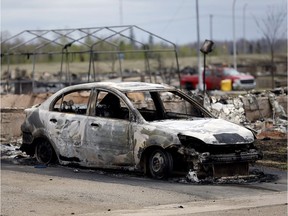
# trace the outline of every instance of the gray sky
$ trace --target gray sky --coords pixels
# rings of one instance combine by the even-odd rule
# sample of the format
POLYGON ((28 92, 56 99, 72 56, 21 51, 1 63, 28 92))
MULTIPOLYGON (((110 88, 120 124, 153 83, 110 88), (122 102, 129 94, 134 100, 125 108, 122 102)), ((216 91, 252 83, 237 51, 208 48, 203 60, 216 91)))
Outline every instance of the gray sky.
MULTIPOLYGON (((193 42, 197 41, 196 24, 196 0, 80 0, 1 0, 1 31, 8 31, 12 36, 24 30, 32 30, 51 29, 96 27, 122 25, 136 25, 178 44, 193 42)), ((217 40, 233 40, 232 13, 233 0, 199 0, 200 28, 200 40, 210 39, 210 15, 212 15, 212 39, 217 40)), ((260 39, 263 35, 257 28, 254 17, 259 19, 264 18, 268 10, 272 8, 285 7, 287 13, 287 0, 236 0, 235 12, 236 34, 236 39, 243 38, 243 23, 245 19, 246 39, 260 39)))

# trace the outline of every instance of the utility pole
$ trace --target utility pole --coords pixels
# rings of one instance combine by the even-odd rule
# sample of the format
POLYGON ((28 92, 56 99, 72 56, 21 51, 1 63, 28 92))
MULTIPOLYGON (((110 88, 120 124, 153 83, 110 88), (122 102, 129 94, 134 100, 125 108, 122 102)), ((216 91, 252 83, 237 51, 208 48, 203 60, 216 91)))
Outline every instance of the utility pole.
POLYGON ((233 61, 234 69, 237 70, 237 57, 236 42, 235 24, 235 8, 236 0, 233 0, 232 14, 233 18, 233 61))
POLYGON ((246 3, 243 8, 243 53, 246 54, 246 11, 247 3, 246 3))

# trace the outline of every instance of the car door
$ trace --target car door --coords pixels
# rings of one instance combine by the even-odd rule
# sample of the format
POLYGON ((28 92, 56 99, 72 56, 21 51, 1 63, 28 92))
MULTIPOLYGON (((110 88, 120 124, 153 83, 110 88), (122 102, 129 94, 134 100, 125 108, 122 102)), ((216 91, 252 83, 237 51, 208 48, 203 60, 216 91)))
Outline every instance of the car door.
POLYGON ((62 161, 77 162, 81 162, 83 158, 79 154, 80 150, 83 145, 82 139, 81 139, 83 132, 84 127, 87 116, 83 115, 77 115, 66 113, 50 113, 48 117, 50 126, 50 136, 53 141, 57 147, 56 147, 59 153, 59 159, 62 161))
POLYGON ((90 96, 90 90, 82 89, 84 90, 77 90, 66 93, 60 96, 55 102, 52 108, 51 112, 47 113, 49 133, 51 139, 55 145, 61 161, 75 162, 79 162, 83 161, 82 153, 83 143, 83 136, 85 127, 87 120, 87 116, 86 114, 88 103, 90 96))
POLYGON ((121 99, 113 93, 105 91, 95 91, 95 99, 91 103, 91 111, 86 123, 85 128, 84 143, 85 143, 87 163, 92 166, 108 167, 121 166, 130 166, 134 164, 133 155, 133 148, 131 140, 129 139, 130 135, 130 131, 131 124, 129 118, 129 109, 121 99))
POLYGON ((221 88, 222 73, 221 70, 215 69, 213 70, 214 78, 214 84, 213 89, 217 89, 220 90, 221 88))
MULTIPOLYGON (((213 77, 210 69, 208 68, 206 68, 205 71, 205 83, 206 87, 204 87, 208 90, 211 90, 213 87, 213 77)), ((202 72, 204 73, 204 71, 202 72)), ((204 74, 203 75, 204 78, 204 74)))

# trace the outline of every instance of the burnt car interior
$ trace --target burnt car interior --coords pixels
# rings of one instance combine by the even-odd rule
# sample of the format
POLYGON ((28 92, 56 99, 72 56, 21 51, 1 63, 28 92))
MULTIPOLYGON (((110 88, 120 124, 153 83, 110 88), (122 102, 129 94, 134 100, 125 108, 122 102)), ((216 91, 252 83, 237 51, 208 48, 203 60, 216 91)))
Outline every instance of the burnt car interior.
POLYGON ((195 104, 193 104, 178 95, 177 96, 177 92, 162 92, 157 91, 153 92, 138 92, 128 93, 127 96, 133 104, 138 110, 146 121, 153 121, 169 119, 185 119, 198 118, 209 117, 195 104))
MULTIPOLYGON (((137 109, 146 121, 153 121, 169 119, 188 119, 208 117, 208 115, 198 106, 181 97, 177 92, 171 91, 172 92, 150 91, 151 92, 141 91, 137 92, 129 92, 125 94, 137 109)), ((92 114, 94 116, 129 120, 129 110, 126 104, 117 96, 111 92, 103 91, 99 91, 95 94, 96 100, 90 103, 94 103, 92 114)), ((84 115, 87 114, 87 109, 91 90, 77 90, 61 95, 61 97, 56 100, 52 110, 58 112, 78 114, 84 115)))
POLYGON ((126 106, 120 99, 120 98, 115 95, 114 94, 102 91, 101 90, 98 94, 96 105, 95 115, 101 117, 106 117, 120 119, 124 119, 128 120, 129 118, 129 110, 126 106))
POLYGON ((67 113, 80 114, 81 114, 85 115, 87 110, 90 94, 90 90, 81 90, 77 91, 73 91, 66 94, 62 94, 60 98, 56 99, 56 100, 52 108, 52 111, 67 113))

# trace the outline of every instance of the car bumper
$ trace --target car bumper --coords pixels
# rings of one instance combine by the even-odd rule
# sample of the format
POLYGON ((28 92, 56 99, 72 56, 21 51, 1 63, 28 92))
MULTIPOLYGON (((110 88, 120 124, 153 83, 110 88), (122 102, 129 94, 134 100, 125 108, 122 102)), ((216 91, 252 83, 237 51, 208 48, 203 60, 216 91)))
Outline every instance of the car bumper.
POLYGON ((255 150, 256 151, 249 152, 245 152, 229 154, 210 155, 209 153, 202 153, 200 156, 200 162, 203 164, 218 164, 242 162, 255 162, 255 161, 263 158, 263 157, 262 153, 255 150))
POLYGON ((255 82, 253 83, 245 84, 237 82, 234 82, 233 85, 233 90, 247 90, 254 89, 256 87, 256 83, 255 82))
POLYGON ((213 177, 217 177, 238 176, 244 176, 249 175, 249 163, 253 163, 258 160, 263 158, 263 154, 262 153, 255 150, 256 151, 237 153, 230 154, 208 155, 204 154, 200 155, 200 160, 202 164, 203 165, 212 167, 212 172, 213 177))

